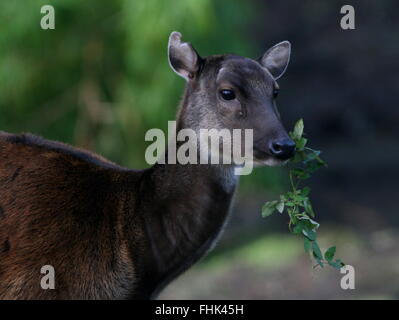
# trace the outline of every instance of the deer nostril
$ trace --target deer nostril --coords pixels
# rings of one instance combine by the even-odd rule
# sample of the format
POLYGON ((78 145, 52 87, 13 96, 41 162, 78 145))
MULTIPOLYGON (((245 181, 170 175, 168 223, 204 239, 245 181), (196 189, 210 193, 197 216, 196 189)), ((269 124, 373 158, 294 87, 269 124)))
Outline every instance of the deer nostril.
POLYGON ((286 160, 290 158, 294 155, 295 149, 295 143, 291 139, 285 138, 286 139, 277 140, 272 142, 269 149, 271 154, 276 157, 283 160, 286 160))
POLYGON ((272 146, 272 150, 277 153, 282 151, 283 148, 281 144, 279 143, 273 143, 272 146))

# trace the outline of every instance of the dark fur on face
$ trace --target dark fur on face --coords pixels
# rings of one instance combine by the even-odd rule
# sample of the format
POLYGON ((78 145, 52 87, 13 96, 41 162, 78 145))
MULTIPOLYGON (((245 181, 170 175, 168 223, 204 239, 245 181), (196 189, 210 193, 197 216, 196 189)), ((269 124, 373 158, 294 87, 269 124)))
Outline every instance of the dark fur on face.
POLYGON ((234 55, 219 55, 199 59, 200 63, 198 70, 188 82, 182 110, 180 114, 182 122, 179 124, 179 128, 191 128, 198 132, 201 129, 226 129, 230 130, 237 129, 252 129, 254 137, 254 151, 255 161, 265 164, 275 164, 280 162, 269 153, 270 141, 289 138, 281 123, 275 100, 274 93, 279 87, 276 81, 268 70, 255 60, 234 55), (222 98, 220 92, 225 89, 232 90, 235 94, 235 100, 227 101, 222 98))

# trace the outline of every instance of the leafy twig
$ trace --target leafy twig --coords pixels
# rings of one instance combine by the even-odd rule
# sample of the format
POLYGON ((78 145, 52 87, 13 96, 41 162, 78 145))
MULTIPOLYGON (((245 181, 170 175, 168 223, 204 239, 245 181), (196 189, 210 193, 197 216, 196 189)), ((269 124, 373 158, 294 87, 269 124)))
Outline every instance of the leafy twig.
POLYGON ((336 247, 331 247, 323 254, 318 244, 316 232, 320 225, 314 220, 315 214, 309 197, 310 187, 299 187, 302 181, 311 177, 313 173, 323 166, 326 167, 326 163, 320 158, 320 151, 312 149, 306 146, 308 141, 303 135, 304 129, 304 124, 302 118, 295 124, 294 131, 289 133, 296 145, 296 153, 293 159, 288 163, 289 171, 289 177, 292 190, 280 196, 280 199, 271 201, 265 203, 262 209, 262 216, 267 217, 277 211, 281 213, 286 211, 289 217, 289 228, 292 233, 303 236, 305 252, 311 254, 316 263, 315 267, 319 266, 322 267, 327 264, 339 270, 345 264, 339 259, 334 259, 336 247))

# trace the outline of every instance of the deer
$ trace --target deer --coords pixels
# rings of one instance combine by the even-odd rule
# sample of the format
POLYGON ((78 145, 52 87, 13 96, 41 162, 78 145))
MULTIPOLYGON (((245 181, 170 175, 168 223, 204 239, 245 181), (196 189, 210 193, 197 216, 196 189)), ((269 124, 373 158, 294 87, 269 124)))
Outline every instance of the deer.
MULTIPOLYGON (((156 163, 147 169, 137 170, 122 167, 92 152, 28 133, 12 134, 1 131, 0 136, 0 299, 155 299, 168 284, 209 252, 218 240, 229 218, 239 178, 234 172, 235 164, 165 164, 156 163), (54 268, 54 288, 42 289, 40 269, 48 264, 54 268)), ((183 41, 180 32, 171 32, 168 44, 168 61, 173 70, 187 81, 177 115, 176 130, 186 128, 253 129, 253 160, 256 165, 281 165, 294 155, 296 146, 285 130, 276 107, 276 99, 279 89, 277 81, 285 72, 290 59, 291 45, 286 40, 270 48, 257 60, 231 54, 200 56, 191 44, 183 41)))

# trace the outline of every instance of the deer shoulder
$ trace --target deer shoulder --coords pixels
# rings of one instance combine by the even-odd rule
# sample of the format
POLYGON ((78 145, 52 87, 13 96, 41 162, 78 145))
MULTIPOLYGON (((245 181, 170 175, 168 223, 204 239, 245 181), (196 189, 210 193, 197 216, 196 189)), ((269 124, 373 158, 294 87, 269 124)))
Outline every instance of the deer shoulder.
POLYGON ((125 215, 127 209, 125 200, 131 196, 123 190, 124 180, 133 189, 138 173, 130 172, 95 154, 57 142, 46 140, 30 134, 14 135, 1 132, 0 138, 0 297, 25 298, 116 298, 127 298, 133 290, 135 274, 123 228, 125 215), (45 265, 52 265, 57 272, 57 286, 55 290, 44 290, 40 287, 41 267, 45 265), (102 283, 106 289, 97 291, 91 288, 100 287, 102 283))

